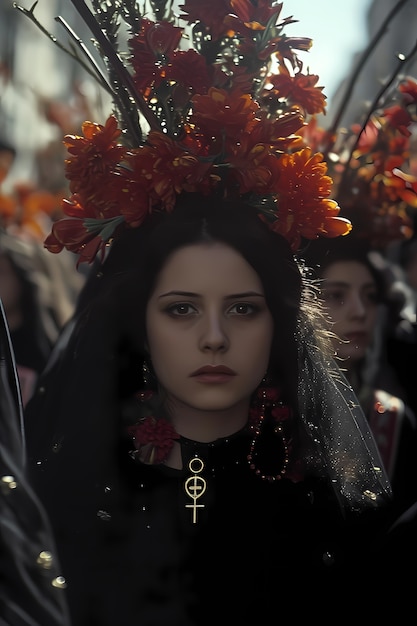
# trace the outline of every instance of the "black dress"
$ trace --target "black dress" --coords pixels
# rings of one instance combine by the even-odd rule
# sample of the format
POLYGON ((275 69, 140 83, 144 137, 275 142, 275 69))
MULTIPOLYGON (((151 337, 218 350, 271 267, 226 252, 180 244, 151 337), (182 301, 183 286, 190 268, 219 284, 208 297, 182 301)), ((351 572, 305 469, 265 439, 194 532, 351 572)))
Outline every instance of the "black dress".
POLYGON ((247 457, 251 437, 243 431, 207 445, 181 439, 184 470, 175 470, 164 465, 150 466, 133 460, 123 445, 119 451, 118 471, 105 483, 87 488, 89 479, 79 486, 80 499, 64 504, 65 491, 59 494, 61 507, 50 489, 55 480, 61 481, 57 464, 53 472, 42 473, 48 480, 38 483, 54 521, 62 563, 68 586, 68 596, 74 624, 78 626, 202 626, 228 624, 266 626, 276 623, 270 614, 282 603, 284 614, 295 601, 298 617, 322 614, 316 600, 322 596, 333 601, 346 593, 346 584, 359 581, 371 528, 375 532, 374 520, 347 520, 343 518, 326 481, 310 479, 296 483, 286 480, 271 482, 260 479, 249 467, 247 457), (195 484, 188 463, 193 460, 204 465, 195 484), (204 485, 205 492, 193 500, 193 489, 204 485), (88 490, 91 498, 88 504, 83 499, 88 490), (184 484, 190 476, 192 481, 187 491, 184 484))
POLYGON ((77 318, 65 328, 26 410, 26 429, 31 479, 51 518, 67 587, 67 594, 74 626, 276 626, 278 617, 320 618, 337 598, 345 604, 347 589, 359 587, 372 568, 367 559, 368 543, 385 524, 385 514, 378 509, 345 518, 328 480, 311 476, 300 482, 261 480, 249 467, 250 435, 245 431, 207 445, 181 440, 184 470, 174 470, 162 465, 145 465, 132 458, 120 416, 122 403, 134 392, 141 373, 120 349, 119 325, 107 323, 104 307, 101 315, 77 318), (203 461, 206 490, 196 502, 205 508, 196 508, 197 522, 193 524, 193 500, 185 490, 185 482, 191 475, 188 462, 196 456, 203 461))

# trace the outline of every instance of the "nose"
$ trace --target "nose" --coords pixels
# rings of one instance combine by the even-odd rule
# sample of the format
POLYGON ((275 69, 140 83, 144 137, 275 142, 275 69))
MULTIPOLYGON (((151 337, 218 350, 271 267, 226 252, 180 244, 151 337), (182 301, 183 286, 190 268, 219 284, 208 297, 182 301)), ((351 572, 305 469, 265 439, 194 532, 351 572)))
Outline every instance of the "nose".
POLYGON ((200 341, 200 348, 204 351, 224 351, 228 349, 229 345, 229 338, 225 326, 225 321, 219 313, 215 312, 212 312, 207 314, 202 321, 200 341))
POLYGON ((360 294, 352 294, 349 303, 349 312, 351 317, 358 318, 362 318, 366 316, 367 312, 367 308, 365 304, 363 299, 360 294))

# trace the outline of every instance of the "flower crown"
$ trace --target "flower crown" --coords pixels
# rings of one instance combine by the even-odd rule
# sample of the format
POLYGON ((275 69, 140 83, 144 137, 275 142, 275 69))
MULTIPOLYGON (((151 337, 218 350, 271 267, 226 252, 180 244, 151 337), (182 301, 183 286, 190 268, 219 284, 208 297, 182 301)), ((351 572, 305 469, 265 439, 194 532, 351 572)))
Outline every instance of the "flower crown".
MULTIPOLYGON (((293 250, 299 248, 302 238, 333 237, 347 234, 351 229, 350 221, 339 216, 340 209, 336 201, 330 198, 332 183, 322 154, 308 147, 300 133, 308 116, 325 112, 325 97, 317 83, 319 76, 305 72, 296 51, 306 51, 312 46, 312 39, 286 36, 283 29, 296 21, 291 17, 281 18, 283 3, 266 0, 185 0, 175 15, 171 2, 149 2, 143 14, 134 0, 92 0, 91 12, 83 0, 71 0, 93 35, 96 46, 107 68, 107 75, 103 74, 79 38, 67 27, 69 34, 91 64, 90 70, 113 98, 114 112, 103 125, 86 120, 82 127, 83 136, 67 135, 64 140, 69 155, 65 163, 71 196, 63 201, 65 217, 55 222, 44 244, 49 251, 57 253, 64 248, 79 254, 79 262, 92 262, 125 227, 140 227, 153 211, 173 211, 179 194, 192 192, 232 199, 238 198, 254 207, 272 230, 288 239, 293 250)), ((87 68, 89 64, 72 48, 65 50, 87 68)), ((33 13, 34 5, 30 11, 17 7, 39 25, 33 13)))

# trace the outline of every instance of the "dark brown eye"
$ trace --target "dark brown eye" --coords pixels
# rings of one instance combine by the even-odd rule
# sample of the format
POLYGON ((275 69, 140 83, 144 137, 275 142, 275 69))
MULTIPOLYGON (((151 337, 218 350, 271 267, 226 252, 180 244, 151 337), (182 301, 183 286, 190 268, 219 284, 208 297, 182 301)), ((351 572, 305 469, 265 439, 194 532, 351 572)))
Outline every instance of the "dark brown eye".
POLYGON ((166 310, 169 314, 175 317, 180 317, 185 316, 196 313, 196 310, 194 306, 188 303, 175 303, 168 306, 166 310))

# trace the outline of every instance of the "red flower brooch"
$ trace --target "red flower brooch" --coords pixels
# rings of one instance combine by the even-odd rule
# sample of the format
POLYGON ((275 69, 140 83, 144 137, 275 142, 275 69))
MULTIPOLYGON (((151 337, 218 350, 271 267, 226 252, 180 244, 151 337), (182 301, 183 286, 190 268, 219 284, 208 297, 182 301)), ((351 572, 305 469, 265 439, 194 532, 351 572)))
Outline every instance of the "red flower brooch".
POLYGON ((138 423, 128 428, 128 432, 132 436, 135 448, 131 455, 136 459, 146 464, 159 464, 164 462, 168 456, 173 446, 175 440, 181 438, 170 422, 163 418, 156 418, 152 416, 141 418, 138 423))

